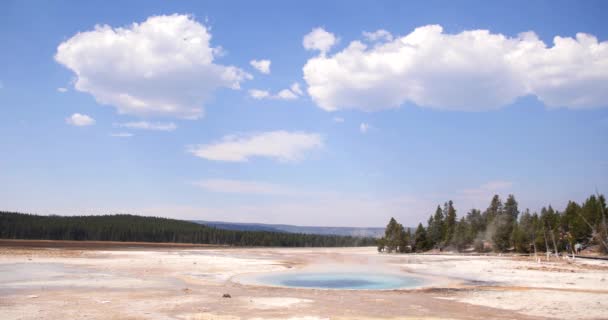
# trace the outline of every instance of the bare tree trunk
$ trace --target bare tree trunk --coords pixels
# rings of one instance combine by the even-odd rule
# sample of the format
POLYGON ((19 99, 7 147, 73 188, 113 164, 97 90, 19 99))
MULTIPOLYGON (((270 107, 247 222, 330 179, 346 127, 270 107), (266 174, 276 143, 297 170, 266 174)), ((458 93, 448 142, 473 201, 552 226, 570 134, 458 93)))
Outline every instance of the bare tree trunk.
POLYGON ((550 230, 553 246, 554 246, 555 254, 556 257, 559 257, 558 252, 557 246, 556 245, 555 236, 553 230, 550 230))
POLYGON ((592 235, 593 234, 595 238, 596 236, 607 251, 608 251, 608 244, 602 237, 601 233, 599 233, 597 229, 587 221, 587 220, 582 214, 578 213, 578 214, 589 227, 592 231, 592 235))
POLYGON ((546 253, 547 251, 546 256, 548 260, 549 254, 548 255, 549 250, 549 247, 547 238, 546 231, 543 225, 543 234, 545 243, 546 253))
POLYGON ((533 241, 534 255, 535 259, 537 257, 537 253, 536 238, 536 234, 534 231, 533 236, 533 241))
POLYGON ((575 252, 574 243, 571 241, 569 241, 571 251, 572 255, 572 258, 574 261, 575 257, 575 252))
POLYGON ((608 226, 606 220, 606 214, 604 208, 604 204, 599 200, 601 199, 599 194, 596 189, 597 199, 598 197, 598 202, 600 206, 600 213, 602 217, 603 229, 604 234, 603 235, 601 231, 599 234, 599 238, 606 237, 603 239, 601 239, 601 241, 604 245, 605 249, 605 252, 608 252, 608 246, 606 242, 607 240, 608 242, 608 226))

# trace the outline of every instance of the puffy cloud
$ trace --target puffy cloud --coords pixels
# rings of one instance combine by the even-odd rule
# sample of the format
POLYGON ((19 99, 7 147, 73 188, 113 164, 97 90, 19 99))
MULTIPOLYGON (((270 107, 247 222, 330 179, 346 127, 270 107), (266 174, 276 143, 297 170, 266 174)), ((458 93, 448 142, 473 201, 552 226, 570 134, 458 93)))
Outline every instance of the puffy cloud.
POLYGON ((291 85, 290 88, 281 90, 276 94, 272 94, 266 90, 253 89, 249 90, 249 96, 255 99, 261 100, 262 99, 266 99, 289 100, 294 100, 300 98, 298 97, 304 94, 300 88, 299 83, 296 82, 291 85))
POLYGON ((250 91, 249 89, 249 94, 252 98, 257 99, 261 99, 268 98, 272 96, 269 91, 256 89, 251 89, 250 91))
POLYGON ((264 74, 270 74, 270 70, 271 62, 272 61, 264 59, 262 60, 251 60, 250 63, 252 66, 260 72, 264 74))
POLYGON ((94 125, 96 121, 91 117, 90 116, 78 113, 74 113, 69 117, 65 119, 66 123, 75 126, 87 126, 94 125))
POLYGON ((161 122, 135 121, 137 122, 132 122, 120 123, 116 124, 116 126, 125 128, 134 129, 150 130, 159 131, 173 131, 178 127, 172 122, 165 123, 161 122))
MULTIPOLYGON (((308 93, 319 107, 327 111, 343 109, 357 109, 368 111, 395 108, 409 101, 419 106, 451 110, 475 111, 496 109, 509 104, 519 97, 534 94, 549 107, 586 108, 608 106, 608 42, 599 42, 594 36, 578 33, 575 38, 554 37, 554 47, 549 47, 532 32, 523 33, 515 37, 509 37, 486 30, 474 30, 453 34, 445 34, 439 25, 428 25, 416 29, 408 35, 370 47, 360 41, 353 41, 343 50, 328 57, 323 53, 309 60, 303 68, 308 93)), ((367 38, 378 38, 379 34, 368 34, 367 38)))
POLYGON ((285 186, 265 182, 223 179, 208 179, 194 182, 194 185, 198 186, 207 191, 221 193, 253 194, 256 195, 286 195, 293 194, 296 192, 285 186))
POLYGON ((94 30, 79 33, 59 45, 55 56, 55 60, 76 73, 75 87, 78 91, 90 93, 99 103, 115 106, 119 113, 143 116, 162 116, 193 119, 203 116, 203 104, 217 88, 224 87, 235 89, 240 88, 240 83, 251 76, 238 68, 214 63, 214 58, 222 51, 210 45, 211 35, 206 27, 194 20, 191 16, 174 14, 169 16, 152 16, 142 23, 134 23, 130 26, 114 28, 107 25, 95 26, 94 30))
POLYGON ((64 93, 68 91, 68 89, 64 87, 61 87, 57 88, 57 91, 61 93, 64 93))
POLYGON ((370 129, 370 125, 366 123, 361 123, 359 127, 360 132, 364 134, 370 129))
POLYGON ((298 82, 294 82, 290 87, 290 90, 297 95, 301 96, 302 94, 303 96, 303 91, 301 90, 300 85, 298 82))
POLYGON ((298 98, 298 96, 293 92, 289 89, 284 89, 277 93, 276 98, 283 100, 293 100, 298 98))
POLYGON ((333 45, 338 41, 335 35, 326 31, 322 28, 314 28, 311 32, 304 36, 302 44, 306 50, 316 50, 320 51, 323 55, 330 50, 333 45))
POLYGON ((188 151, 198 157, 215 161, 240 162, 245 162, 254 157, 262 157, 269 158, 284 162, 300 160, 307 151, 323 147, 323 139, 319 134, 302 132, 271 131, 261 133, 234 135, 225 136, 220 141, 209 144, 198 145, 190 147, 188 151))
POLYGON ((373 42, 378 41, 392 41, 393 39, 393 35, 389 32, 385 30, 381 29, 373 32, 363 32, 363 36, 369 41, 373 42))

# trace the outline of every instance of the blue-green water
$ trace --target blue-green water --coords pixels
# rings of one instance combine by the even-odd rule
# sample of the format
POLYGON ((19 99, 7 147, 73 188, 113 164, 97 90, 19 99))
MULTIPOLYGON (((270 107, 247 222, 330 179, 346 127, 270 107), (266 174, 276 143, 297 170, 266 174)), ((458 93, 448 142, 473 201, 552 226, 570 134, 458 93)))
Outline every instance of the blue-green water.
POLYGON ((408 288, 419 286, 423 284, 422 280, 418 278, 394 274, 355 273, 339 273, 335 272, 315 273, 288 273, 260 276, 257 281, 268 284, 289 287, 306 288, 341 289, 360 289, 374 290, 387 289, 408 288))

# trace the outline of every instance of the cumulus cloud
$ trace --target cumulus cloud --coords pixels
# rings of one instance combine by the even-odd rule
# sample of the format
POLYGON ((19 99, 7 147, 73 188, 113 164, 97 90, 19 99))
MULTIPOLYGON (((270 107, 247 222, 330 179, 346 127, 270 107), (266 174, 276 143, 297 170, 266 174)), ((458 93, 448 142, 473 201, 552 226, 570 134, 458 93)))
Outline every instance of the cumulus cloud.
POLYGON ((68 89, 64 87, 61 87, 57 88, 57 91, 61 93, 64 93, 68 91, 68 89))
POLYGON ((291 85, 289 89, 284 89, 275 94, 273 94, 266 90, 254 89, 249 90, 249 96, 255 99, 261 100, 262 99, 290 100, 294 100, 299 98, 303 93, 298 83, 296 82, 291 85))
POLYGON ((252 66, 260 72, 264 74, 270 74, 270 70, 271 62, 272 61, 264 59, 262 60, 251 60, 250 62, 251 66, 252 66))
POLYGON ((300 87, 300 84, 296 82, 295 82, 290 86, 290 90, 295 94, 300 96, 303 95, 303 92, 300 87))
POLYGON ((286 100, 294 100, 298 98, 298 96, 293 92, 289 89, 284 89, 278 92, 276 96, 277 99, 286 100))
POLYGON ((77 126, 87 126, 94 125, 96 121, 91 117, 90 116, 78 113, 74 113, 69 117, 65 119, 66 123, 70 125, 77 126))
POLYGON ((370 126, 369 124, 365 123, 361 123, 359 127, 360 132, 364 134, 369 130, 370 126))
POLYGON ((363 32, 363 36, 369 41, 373 42, 378 41, 392 41, 393 39, 393 35, 389 32, 385 30, 381 29, 373 32, 363 32))
POLYGON ((334 34, 330 33, 319 27, 312 30, 311 32, 304 36, 302 44, 306 50, 316 50, 320 51, 322 55, 329 51, 333 45, 338 41, 334 34))
POLYGON ((293 194, 296 192, 285 186, 265 182, 241 180, 221 179, 207 179, 192 183, 195 185, 202 188, 207 191, 221 193, 251 194, 256 195, 286 195, 293 194))
POLYGON ((370 47, 360 41, 354 41, 341 51, 331 55, 321 54, 308 60, 303 69, 308 93, 319 107, 327 111, 346 109, 357 109, 367 111, 396 108, 407 102, 423 107, 451 110, 476 111, 497 109, 511 103, 521 96, 534 95, 548 107, 565 107, 575 109, 608 106, 608 42, 599 42, 593 35, 578 33, 575 38, 555 37, 550 48, 532 32, 523 33, 513 38, 483 30, 472 30, 454 34, 444 33, 442 26, 430 25, 417 28, 407 35, 393 39, 383 32, 368 33, 365 38, 381 41, 370 47))
POLYGON ((272 96, 269 91, 266 90, 252 89, 250 91, 249 89, 249 94, 252 98, 257 99, 262 99, 267 98, 272 96))
POLYGON ((194 119, 203 116, 203 106, 215 90, 222 87, 236 89, 240 88, 240 82, 252 77, 237 67, 217 64, 214 60, 222 51, 210 45, 211 35, 208 28, 196 21, 190 15, 174 15, 165 16, 153 16, 141 23, 134 23, 128 26, 115 28, 107 25, 97 25, 93 30, 79 33, 59 45, 54 59, 75 73, 75 90, 90 93, 101 104, 112 105, 122 114, 131 114, 141 116, 161 116, 194 119))
POLYGON ((320 134, 301 132, 273 131, 261 133, 230 135, 224 137, 217 142, 189 147, 188 151, 198 157, 214 161, 241 162, 245 162, 252 158, 257 157, 269 158, 283 162, 296 161, 301 159, 306 152, 323 147, 323 139, 320 134))
POLYGON ((132 122, 120 123, 116 124, 116 126, 125 128, 134 129, 150 130, 157 131, 173 131, 178 127, 172 122, 165 123, 161 122, 135 121, 137 122, 132 122))

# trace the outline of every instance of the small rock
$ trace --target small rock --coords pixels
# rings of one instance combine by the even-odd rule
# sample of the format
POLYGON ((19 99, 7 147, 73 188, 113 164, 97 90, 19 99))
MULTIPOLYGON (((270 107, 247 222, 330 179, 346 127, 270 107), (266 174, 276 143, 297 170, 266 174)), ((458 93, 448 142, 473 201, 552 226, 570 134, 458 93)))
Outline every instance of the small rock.
POLYGON ((225 293, 225 295, 224 293, 222 297, 225 298, 231 298, 231 295, 227 293, 225 293))

